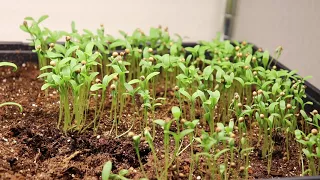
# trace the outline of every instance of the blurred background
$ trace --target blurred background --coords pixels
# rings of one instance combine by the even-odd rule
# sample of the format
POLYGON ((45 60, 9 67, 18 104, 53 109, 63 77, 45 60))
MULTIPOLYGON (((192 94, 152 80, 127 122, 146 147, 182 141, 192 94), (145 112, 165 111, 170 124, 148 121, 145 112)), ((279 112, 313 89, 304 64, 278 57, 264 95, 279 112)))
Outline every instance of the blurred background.
POLYGON ((64 0, 56 0, 52 1, 34 0, 30 1, 20 0, 11 0, 1 4, 0 9, 0 41, 22 41, 26 42, 28 35, 19 29, 19 25, 22 24, 24 17, 29 16, 37 18, 45 14, 50 16, 42 25, 54 30, 62 30, 71 31, 71 21, 75 21, 78 29, 88 29, 93 31, 101 25, 99 24, 104 24, 107 33, 115 36, 119 35, 118 30, 122 30, 128 33, 132 33, 134 29, 139 28, 147 32, 150 27, 156 27, 161 24, 164 27, 168 27, 171 34, 177 33, 183 37, 185 42, 196 42, 200 40, 210 40, 216 36, 217 32, 221 32, 225 37, 234 40, 245 40, 263 48, 265 50, 269 50, 271 54, 280 44, 284 49, 279 61, 292 70, 298 70, 298 74, 302 76, 312 75, 314 77, 308 81, 320 89, 320 73, 317 72, 320 67, 320 62, 318 52, 320 52, 320 35, 318 31, 320 26, 320 11, 316 11, 320 6, 320 0, 205 0, 134 0, 111 1, 103 0, 86 1, 64 0))

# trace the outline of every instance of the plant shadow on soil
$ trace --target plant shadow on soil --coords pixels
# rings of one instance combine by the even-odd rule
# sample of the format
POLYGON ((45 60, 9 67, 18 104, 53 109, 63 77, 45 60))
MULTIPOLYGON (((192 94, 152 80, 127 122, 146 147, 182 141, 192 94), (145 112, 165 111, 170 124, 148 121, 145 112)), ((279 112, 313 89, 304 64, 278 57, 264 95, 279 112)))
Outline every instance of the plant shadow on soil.
MULTIPOLYGON (((83 134, 75 133, 71 133, 65 134, 55 127, 58 117, 58 96, 50 91, 50 97, 45 97, 41 89, 42 81, 36 78, 39 72, 33 64, 26 64, 26 66, 21 68, 16 72, 11 72, 10 68, 1 68, 0 83, 0 102, 13 101, 21 104, 24 109, 22 113, 18 112, 18 108, 9 106, 0 109, 0 179, 100 179, 102 167, 106 161, 112 161, 113 165, 113 172, 117 172, 122 169, 135 169, 127 178, 136 179, 142 176, 139 170, 139 165, 133 145, 132 140, 124 136, 117 139, 108 137, 105 132, 111 129, 107 120, 101 122, 101 127, 97 135, 93 136, 91 130, 83 134)), ((302 172, 299 163, 298 152, 295 142, 290 149, 292 159, 283 161, 283 148, 284 138, 280 135, 275 138, 275 147, 273 165, 269 176, 266 170, 267 162, 261 159, 260 147, 255 147, 251 156, 250 178, 266 178, 286 176, 297 176, 302 172)), ((149 149, 145 143, 141 143, 140 148, 141 157, 149 176, 155 176, 152 167, 152 157, 149 149)), ((158 109, 157 117, 163 118, 169 114, 172 105, 168 104, 158 109)), ((181 172, 187 174, 188 166, 188 157, 180 156, 181 166, 181 172)), ((162 143, 161 136, 156 139, 156 146, 161 150, 162 143)), ((171 172, 169 179, 187 179, 187 177, 182 178, 171 172)), ((119 129, 125 131, 131 124, 125 124, 120 125, 119 129)), ((199 174, 203 173, 201 164, 196 170, 195 174, 199 174)), ((253 144, 257 144, 257 136, 252 136, 253 144)), ((134 131, 138 132, 136 126, 134 131)))

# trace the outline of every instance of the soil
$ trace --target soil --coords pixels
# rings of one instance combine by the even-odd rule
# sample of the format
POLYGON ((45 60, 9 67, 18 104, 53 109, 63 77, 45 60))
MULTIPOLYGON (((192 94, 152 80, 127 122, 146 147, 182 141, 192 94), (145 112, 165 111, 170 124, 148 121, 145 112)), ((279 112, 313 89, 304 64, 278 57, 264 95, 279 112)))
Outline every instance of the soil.
MULTIPOLYGON (((24 64, 15 73, 9 68, 0 67, 0 102, 6 102, 11 101, 19 103, 23 106, 23 111, 21 114, 18 108, 13 106, 7 106, 0 108, 0 179, 101 179, 101 172, 103 164, 110 160, 113 164, 113 172, 116 173, 123 169, 130 169, 129 179, 138 179, 142 176, 131 138, 124 136, 120 138, 113 138, 108 135, 110 128, 111 121, 106 117, 102 119, 100 129, 95 136, 90 129, 83 134, 75 133, 64 134, 57 126, 59 99, 56 91, 50 90, 48 97, 40 89, 43 83, 41 79, 37 79, 39 72, 34 64, 24 64)), ((280 136, 276 139, 271 172, 269 176, 267 172, 267 161, 261 158, 261 148, 258 144, 258 136, 255 128, 253 126, 251 140, 255 146, 250 158, 249 179, 256 179, 278 177, 286 177, 299 176, 301 169, 298 156, 299 154, 296 142, 290 142, 290 159, 285 161, 284 154, 285 150, 284 143, 285 139, 280 136)), ((168 179, 188 179, 188 175, 190 158, 187 154, 182 154, 179 160, 180 164, 179 169, 179 173, 173 169, 170 170, 168 179)), ((155 180, 152 164, 152 154, 146 143, 142 142, 140 146, 140 152, 147 174, 155 180)), ((169 100, 167 104, 156 109, 156 117, 164 119, 170 116, 170 108, 178 103, 173 100, 169 100)), ((119 126, 119 130, 123 132, 131 126, 130 122, 133 112, 129 106, 119 126)), ((209 179, 205 174, 201 162, 194 172, 194 180, 198 176, 202 176, 202 179, 209 179)), ((157 149, 162 153, 163 145, 162 138, 159 128, 159 135, 155 141, 157 149)), ((243 179, 242 173, 238 173, 233 179, 243 179)), ((133 131, 137 132, 136 125, 133 131)))

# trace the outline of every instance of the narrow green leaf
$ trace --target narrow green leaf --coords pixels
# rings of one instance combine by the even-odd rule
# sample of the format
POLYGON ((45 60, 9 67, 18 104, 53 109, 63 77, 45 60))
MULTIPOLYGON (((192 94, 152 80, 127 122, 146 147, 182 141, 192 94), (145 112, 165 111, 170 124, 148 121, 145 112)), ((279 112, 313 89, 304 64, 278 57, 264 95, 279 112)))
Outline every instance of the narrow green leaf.
POLYGON ((94 42, 90 42, 86 45, 85 52, 86 54, 90 56, 92 55, 93 48, 94 46, 94 42))
POLYGON ((159 72, 153 72, 149 74, 146 78, 147 82, 152 78, 157 75, 161 73, 159 72))
POLYGON ((176 120, 180 120, 179 119, 181 115, 181 111, 179 107, 175 106, 174 105, 171 109, 171 111, 173 115, 173 116, 176 120))
POLYGON ((44 90, 51 86, 52 86, 52 84, 46 83, 43 85, 42 84, 41 90, 44 90))
POLYGON ((49 17, 48 15, 44 15, 40 17, 38 21, 38 25, 39 24, 49 17))
POLYGON ((262 59, 262 61, 264 68, 268 68, 267 67, 269 60, 269 52, 268 51, 264 51, 262 59))
POLYGON ((23 107, 19 104, 14 102, 4 102, 6 103, 2 103, 1 102, 0 107, 7 106, 15 106, 19 107, 21 113, 23 111, 23 107))
POLYGON ((79 49, 79 46, 72 46, 74 47, 70 47, 69 50, 68 48, 65 54, 65 57, 70 57, 68 56, 72 55, 73 52, 79 49))
POLYGON ((214 155, 214 159, 216 162, 218 158, 223 154, 230 150, 231 149, 226 148, 228 149, 224 149, 220 151, 216 154, 214 155))
POLYGON ((108 162, 104 164, 102 171, 102 180, 109 180, 109 177, 111 173, 112 166, 112 162, 110 161, 108 161, 108 162))
POLYGON ((9 66, 14 68, 14 71, 18 70, 17 69, 17 67, 14 63, 8 62, 0 62, 0 67, 3 66, 9 66))

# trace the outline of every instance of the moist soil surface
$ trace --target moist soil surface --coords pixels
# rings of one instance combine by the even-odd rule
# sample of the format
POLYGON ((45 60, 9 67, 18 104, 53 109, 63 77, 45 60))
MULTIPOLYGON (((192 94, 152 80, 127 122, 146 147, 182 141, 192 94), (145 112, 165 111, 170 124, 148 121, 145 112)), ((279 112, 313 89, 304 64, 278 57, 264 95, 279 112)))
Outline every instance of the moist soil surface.
MULTIPOLYGON (((119 138, 114 138, 109 135, 112 122, 107 116, 102 118, 99 131, 94 135, 92 129, 88 129, 85 133, 80 134, 76 132, 64 134, 62 130, 57 128, 57 122, 59 114, 59 98, 58 93, 50 89, 46 97, 44 91, 40 91, 43 81, 37 78, 39 71, 35 65, 26 63, 14 73, 11 68, 3 67, 0 68, 0 103, 9 101, 20 103, 23 107, 23 112, 20 112, 18 108, 14 106, 6 106, 0 108, 0 179, 101 179, 101 171, 104 163, 110 160, 113 164, 112 172, 117 173, 122 169, 129 169, 130 174, 126 177, 132 179, 138 179, 142 177, 137 158, 131 137, 123 136, 119 138)), ((273 155, 272 167, 269 176, 267 172, 267 161, 261 158, 261 148, 258 142, 258 136, 255 129, 253 128, 250 139, 255 146, 250 156, 249 178, 252 179, 279 177, 299 176, 301 169, 298 156, 300 156, 295 142, 290 142, 290 159, 287 161, 284 155, 285 149, 285 140, 280 134, 275 140, 275 149, 273 155)), ((154 174, 151 150, 148 147, 146 142, 142 142, 140 146, 140 154, 147 174, 151 179, 155 179, 154 174)), ((168 179, 188 179, 188 175, 190 159, 187 154, 182 154, 179 159, 180 164, 179 169, 179 173, 173 169, 170 170, 168 179)), ((163 119, 170 117, 171 115, 170 111, 172 106, 178 104, 173 100, 171 91, 166 105, 160 106, 156 111, 156 117, 163 119)), ((119 133, 124 132, 132 125, 131 120, 134 113, 133 108, 129 105, 119 126, 119 133)), ((205 175, 206 172, 201 164, 195 168, 193 180, 200 176, 204 179, 211 179, 205 175)), ((161 152, 163 152, 162 134, 157 132, 158 136, 155 140, 155 147, 161 152)), ((229 178, 236 179, 242 179, 244 176, 240 173, 235 173, 238 175, 229 178)), ((134 124, 132 131, 138 132, 138 124, 134 124)), ((158 88, 159 95, 163 94, 162 88, 158 88)), ((111 108, 107 104, 105 109, 111 108)), ((234 170, 238 171, 239 167, 234 170)), ((106 109, 105 113, 108 114, 106 109)))

